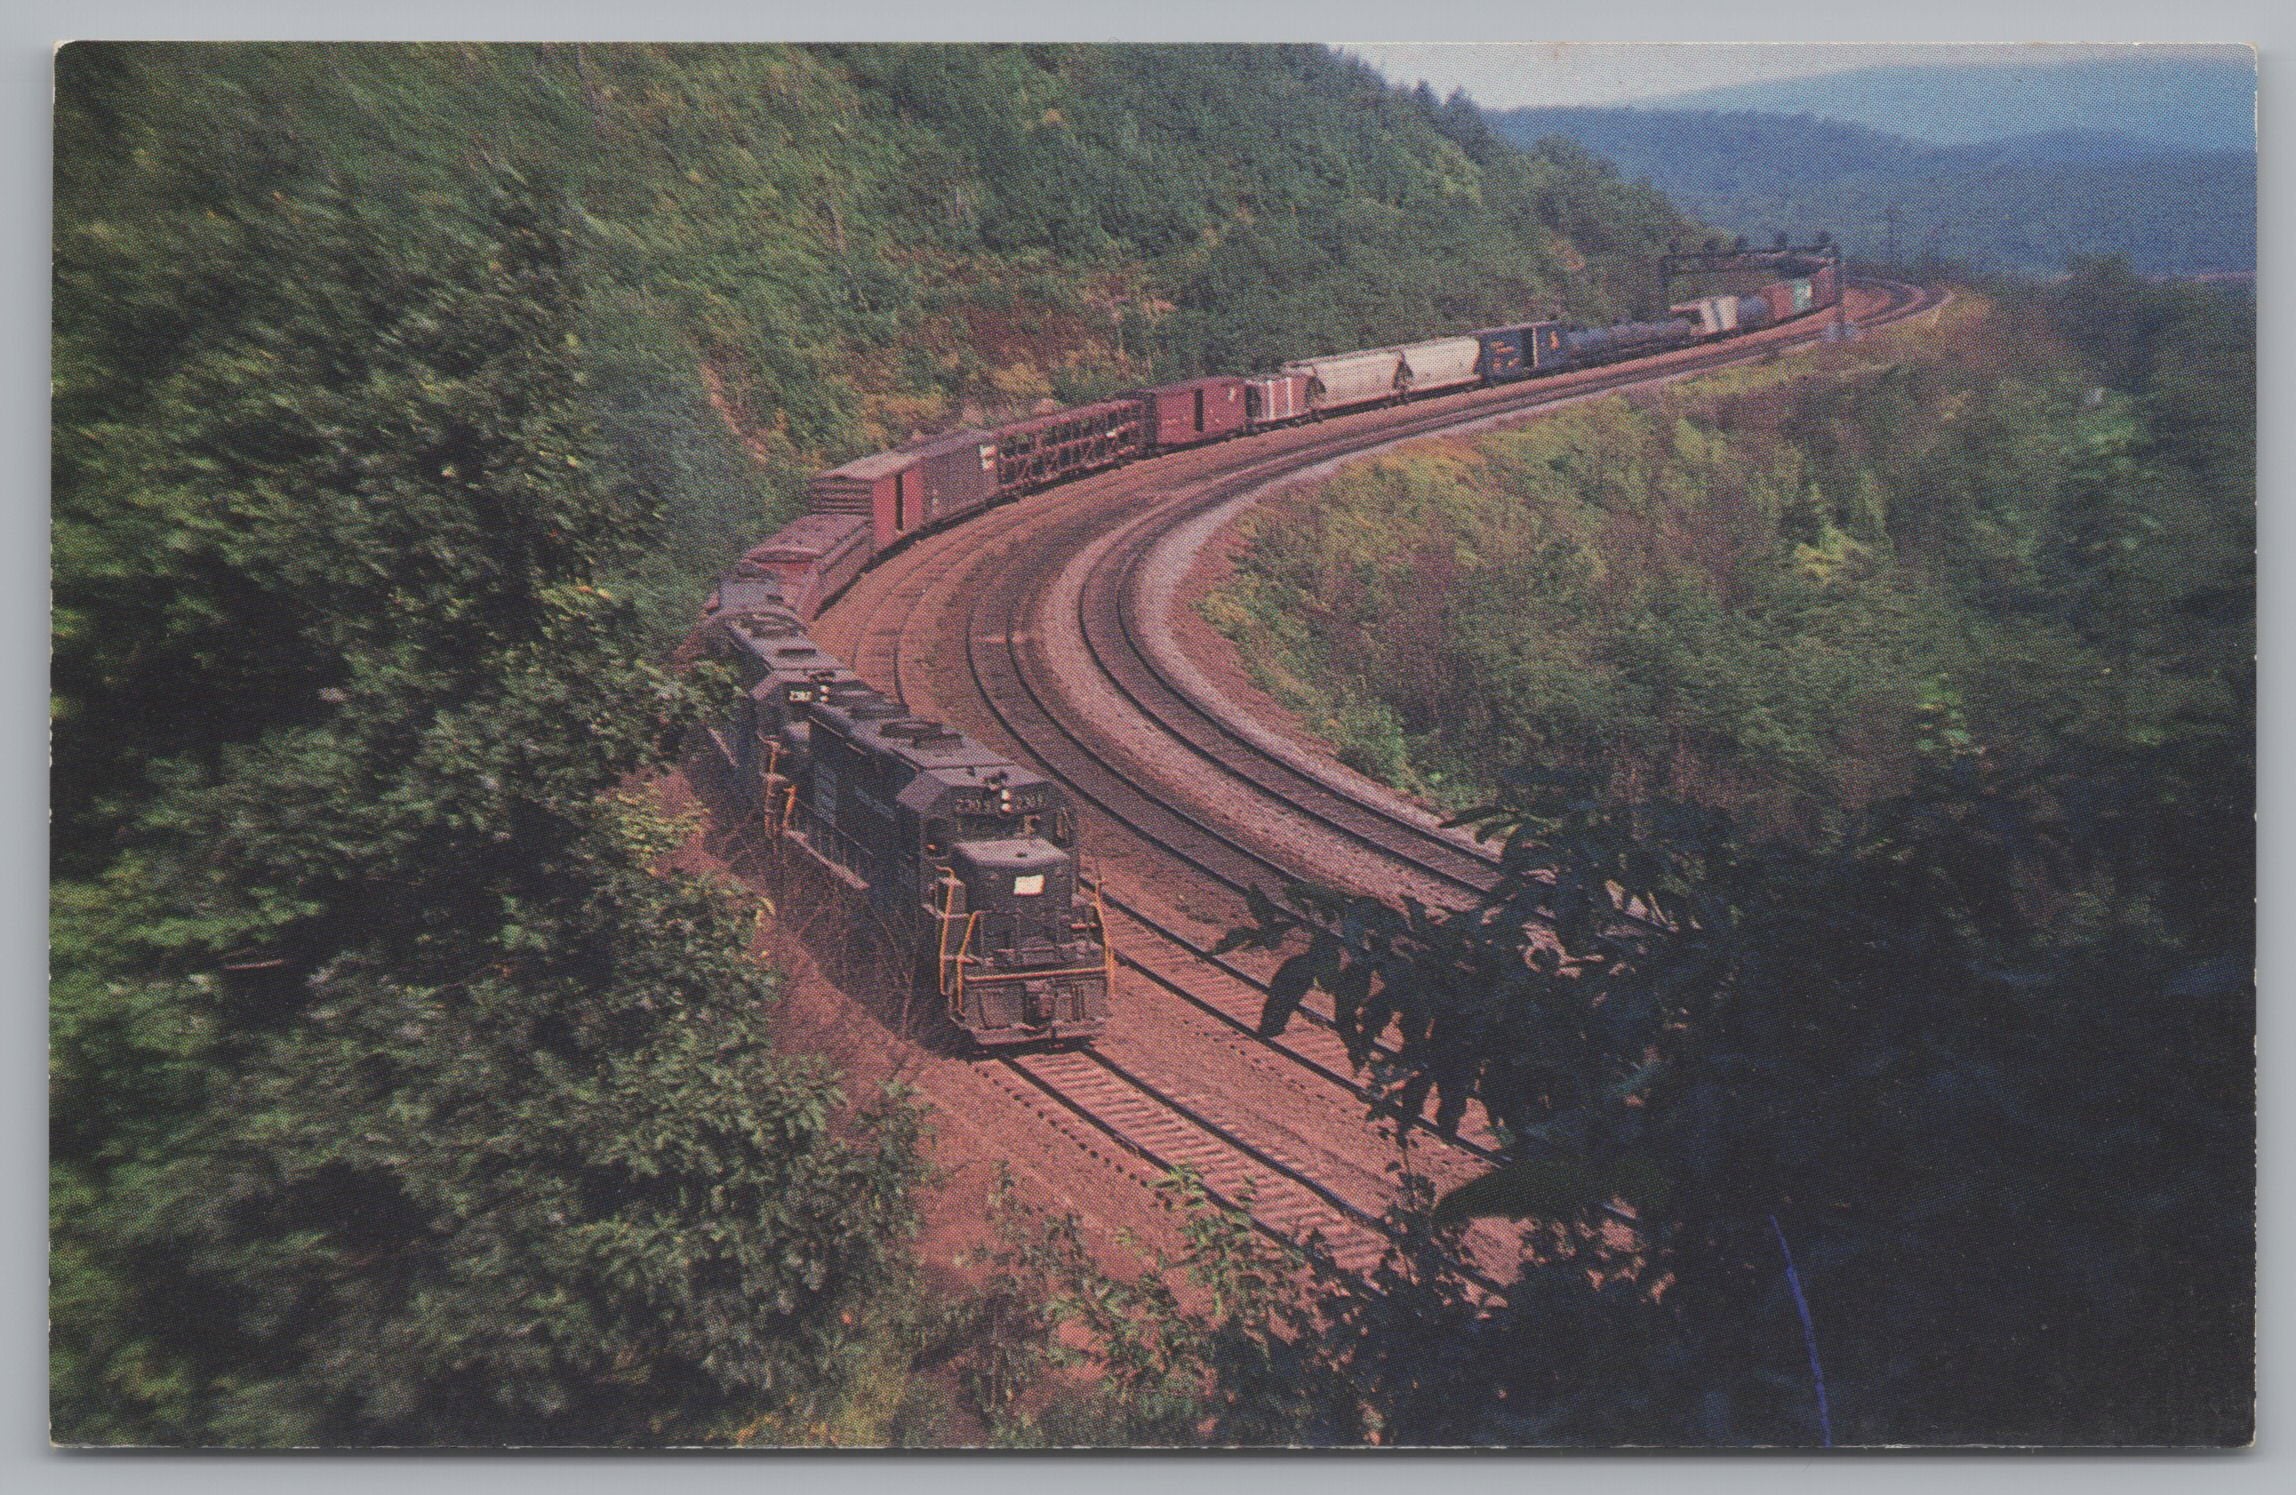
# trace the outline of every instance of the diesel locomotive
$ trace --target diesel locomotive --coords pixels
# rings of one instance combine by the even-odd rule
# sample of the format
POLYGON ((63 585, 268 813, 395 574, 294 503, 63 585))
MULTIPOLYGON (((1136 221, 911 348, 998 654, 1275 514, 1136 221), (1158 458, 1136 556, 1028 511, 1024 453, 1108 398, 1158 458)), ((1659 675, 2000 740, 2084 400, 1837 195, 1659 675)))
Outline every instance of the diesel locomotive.
POLYGON ((1075 815, 1062 789, 945 725, 917 717, 815 645, 770 563, 746 559, 718 584, 703 631, 702 651, 732 669, 742 690, 733 716, 708 734, 743 815, 827 865, 873 905, 920 960, 919 979, 933 985, 951 1023, 983 1047, 1087 1040, 1107 1026, 1115 968, 1097 889, 1079 876, 1075 815))

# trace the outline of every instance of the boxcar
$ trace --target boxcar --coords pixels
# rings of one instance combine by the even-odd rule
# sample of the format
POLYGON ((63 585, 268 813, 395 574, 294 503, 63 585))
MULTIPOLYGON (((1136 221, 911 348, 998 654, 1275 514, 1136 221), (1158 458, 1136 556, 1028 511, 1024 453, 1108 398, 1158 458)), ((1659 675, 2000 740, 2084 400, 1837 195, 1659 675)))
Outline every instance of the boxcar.
POLYGON ((1479 372, 1486 381, 1493 383, 1508 382, 1530 376, 1533 371, 1533 361, 1526 348, 1526 328, 1521 327, 1486 328, 1475 334, 1480 345, 1479 372))
POLYGON ((1479 338, 1469 335, 1423 341, 1399 349, 1402 358, 1404 387, 1411 394, 1425 394, 1464 387, 1479 382, 1482 344, 1479 338))
POLYGON ((1389 348, 1338 354, 1321 358, 1296 361, 1285 365, 1283 372, 1308 375, 1310 408, 1319 413, 1351 408, 1391 400, 1402 391, 1405 374, 1401 350, 1389 348))
POLYGON ((1813 281, 1807 277, 1798 277, 1764 286, 1762 293, 1772 312, 1772 320, 1780 322, 1809 311, 1818 304, 1813 281))
POLYGON ((1313 381, 1309 375, 1295 371, 1251 378, 1245 381, 1246 415, 1249 428, 1254 431, 1264 430, 1305 418, 1312 412, 1310 393, 1313 381))
POLYGON ((873 549, 882 552, 906 535, 984 505, 996 495, 994 451, 987 432, 968 430, 922 439, 894 450, 865 456, 814 477, 809 484, 809 505, 815 512, 863 515, 870 520, 873 549))
POLYGON ((1140 452, 1141 406, 1136 399, 1117 399, 1066 410, 1001 427, 992 433, 998 497, 1017 495, 1075 475, 1111 466, 1140 452))
POLYGON ((991 431, 966 430, 931 439, 916 448, 923 495, 921 511, 915 518, 910 530, 941 523, 984 507, 1002 495, 997 479, 997 445, 991 431))
POLYGON ((820 513, 847 513, 868 516, 875 549, 884 549, 918 525, 923 502, 923 475, 917 471, 920 447, 912 447, 868 455, 813 477, 809 484, 810 509, 820 513))
POLYGON ((1141 408, 1141 445, 1144 450, 1168 450, 1212 441, 1243 432, 1248 417, 1247 380, 1232 376, 1217 376, 1147 389, 1125 398, 1138 400, 1141 408))
POLYGON ((1699 335, 1706 338, 1717 338, 1736 331, 1739 327, 1738 298, 1732 295, 1714 295, 1671 306, 1668 311, 1675 317, 1696 322, 1699 335))
POLYGON ((811 619, 850 584, 874 554, 869 517, 852 513, 812 513, 801 516, 743 556, 719 591, 723 601, 727 584, 749 581, 769 581, 779 590, 783 605, 801 618, 811 619))
POLYGON ((1839 287, 1836 266, 1830 263, 1821 267, 1811 278, 1814 306, 1829 307, 1835 305, 1839 298, 1839 287))

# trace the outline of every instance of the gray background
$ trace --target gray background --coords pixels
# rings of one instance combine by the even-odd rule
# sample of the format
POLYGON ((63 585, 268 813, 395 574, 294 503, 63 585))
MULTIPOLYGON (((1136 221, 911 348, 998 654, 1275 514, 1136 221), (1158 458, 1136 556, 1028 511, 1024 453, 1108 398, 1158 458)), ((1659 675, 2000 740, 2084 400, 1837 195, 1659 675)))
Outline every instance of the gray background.
POLYGON ((2296 49, 2296 8, 2281 0, 1907 0, 1885 7, 1754 4, 1741 0, 1613 0, 1565 5, 1484 0, 1251 0, 844 0, 812 5, 776 0, 441 0, 308 4, 269 0, 16 0, 1 7, 0 246, 7 295, 0 302, 0 464, 0 682, 8 709, 0 721, 0 918, 0 1372, 0 1480, 30 1491, 482 1489, 504 1495, 670 1484, 695 1492, 768 1486, 835 1493, 930 1488, 956 1495, 1088 1489, 1126 1495, 1188 1485, 1282 1495, 1391 1489, 1397 1482, 1478 1490, 1592 1482, 1606 1495, 1689 1488, 1765 1492, 1833 1489, 1999 1491, 2296 1488, 2296 1454, 2290 1453, 2289 1106, 2275 1085, 2290 1072, 2291 1027, 2276 1006, 2296 973, 2290 894, 2289 659, 2296 555, 2286 511, 2291 475, 2288 302, 2290 132, 2279 84, 2296 49), (46 408, 49 55, 55 41, 94 37, 443 39, 822 40, 1826 41, 1897 42, 2248 41, 2262 52, 2262 411, 2262 868, 2263 1253, 2258 1451, 2233 1455, 1811 1457, 1399 1456, 352 1456, 58 1454, 45 1447, 44 1278, 46 408))

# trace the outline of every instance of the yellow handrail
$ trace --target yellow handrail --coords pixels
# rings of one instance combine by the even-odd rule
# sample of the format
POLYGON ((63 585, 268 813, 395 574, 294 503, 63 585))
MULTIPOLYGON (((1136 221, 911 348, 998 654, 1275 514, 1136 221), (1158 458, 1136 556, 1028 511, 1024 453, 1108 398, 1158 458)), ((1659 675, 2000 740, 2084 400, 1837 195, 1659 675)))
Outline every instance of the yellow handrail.
POLYGON ((1104 981, 1104 994, 1113 1015, 1115 1000, 1117 959, 1112 938, 1108 932, 1102 895, 1102 882, 1094 877, 1091 881, 1095 927, 1103 946, 1102 962, 1104 981))
POLYGON ((936 985, 940 995, 947 996, 949 964, 948 933, 952 916, 954 880, 944 877, 936 886, 936 900, 934 906, 938 924, 936 966, 936 985))
POLYGON ((948 985, 948 973, 944 971, 944 995, 949 998, 952 1018, 962 1026, 964 1011, 964 990, 967 980, 966 966, 970 960, 969 951, 971 941, 980 918, 980 910, 971 910, 966 916, 964 933, 957 953, 950 965, 954 977, 953 990, 948 985))

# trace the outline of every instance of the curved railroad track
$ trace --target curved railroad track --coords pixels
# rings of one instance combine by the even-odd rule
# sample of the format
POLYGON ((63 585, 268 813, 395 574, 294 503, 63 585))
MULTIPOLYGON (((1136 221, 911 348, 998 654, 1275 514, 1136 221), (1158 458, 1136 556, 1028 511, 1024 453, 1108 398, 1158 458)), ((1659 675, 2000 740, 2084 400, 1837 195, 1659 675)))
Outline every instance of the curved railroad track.
MULTIPOLYGON (((1212 953, 1206 934, 1241 920, 1243 888, 1304 878, 1458 904, 1490 887, 1496 856, 1369 783, 1353 783, 1231 712, 1160 636, 1158 612, 1171 598, 1158 547, 1181 526, 1206 525, 1272 487, 1403 441, 1517 419, 1545 408, 1767 357, 1826 332, 1798 324, 1762 338, 1271 433, 1093 476, 926 537, 864 577, 816 626, 825 644, 918 710, 941 716, 1064 784, 1079 804, 1084 842, 1106 866, 1111 933, 1127 973, 1117 1023, 1092 1053, 1007 1056, 978 1062, 1026 1123, 1088 1130, 1155 1173, 1186 1163, 1218 1199, 1246 1205, 1261 1231, 1288 1240, 1318 1234, 1346 1266, 1368 1268, 1385 1248, 1400 1141, 1412 1141, 1408 1164, 1440 1188, 1470 1176, 1495 1156, 1495 1139, 1471 1125, 1450 1136, 1417 1119, 1387 1135, 1364 1120, 1370 1096, 1324 1011, 1311 1004, 1280 1038, 1258 1033, 1267 963, 1212 953)), ((1528 1247, 1521 1228, 1481 1221, 1465 1241, 1468 1272, 1496 1291, 1528 1247)), ((1941 305, 1942 294, 1896 283, 1857 282, 1863 327, 1886 325, 1941 305)))

